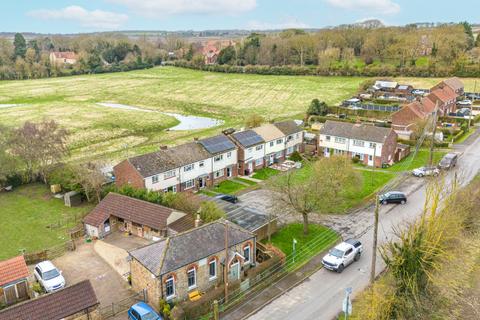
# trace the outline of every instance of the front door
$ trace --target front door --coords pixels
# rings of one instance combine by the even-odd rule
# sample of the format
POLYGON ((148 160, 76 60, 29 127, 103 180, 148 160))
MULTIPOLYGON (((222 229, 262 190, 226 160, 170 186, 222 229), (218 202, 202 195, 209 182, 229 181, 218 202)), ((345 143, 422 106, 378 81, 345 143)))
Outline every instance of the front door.
POLYGON ((206 184, 205 183, 205 178, 199 178, 198 183, 199 183, 198 187, 199 185, 199 188, 204 188, 206 184))
POLYGON ((253 162, 249 162, 248 165, 248 174, 252 173, 254 169, 253 168, 253 162))
POLYGON ((272 165, 274 162, 274 154, 271 154, 269 157, 269 165, 272 165))
POLYGON ((372 155, 368 155, 368 164, 369 166, 373 166, 374 162, 373 160, 373 156, 372 155))
POLYGON ((227 177, 231 177, 232 175, 232 169, 229 167, 226 168, 227 176, 227 177))
POLYGON ((105 233, 109 233, 111 230, 110 221, 108 220, 104 222, 104 231, 105 233))
POLYGON ((240 279, 240 264, 237 262, 230 266, 229 277, 232 280, 236 280, 240 279))

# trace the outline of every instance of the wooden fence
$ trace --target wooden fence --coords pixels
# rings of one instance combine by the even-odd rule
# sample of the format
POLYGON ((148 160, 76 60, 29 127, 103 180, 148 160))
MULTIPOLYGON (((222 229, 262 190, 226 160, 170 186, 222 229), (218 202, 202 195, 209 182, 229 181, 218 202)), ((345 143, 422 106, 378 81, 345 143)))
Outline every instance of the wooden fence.
POLYGON ((51 247, 50 248, 34 252, 25 252, 24 257, 27 264, 32 264, 37 263, 41 261, 47 260, 51 260, 61 256, 68 251, 74 251, 76 248, 75 242, 73 240, 69 240, 61 244, 51 247))

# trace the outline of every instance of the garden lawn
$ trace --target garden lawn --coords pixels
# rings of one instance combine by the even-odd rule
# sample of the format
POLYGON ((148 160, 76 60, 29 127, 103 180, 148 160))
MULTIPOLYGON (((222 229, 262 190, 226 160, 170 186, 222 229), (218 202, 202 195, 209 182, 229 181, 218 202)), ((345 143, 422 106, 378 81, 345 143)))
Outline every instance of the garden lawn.
POLYGON ((267 180, 267 179, 280 173, 280 171, 278 170, 267 167, 255 171, 255 172, 252 177, 252 178, 262 180, 267 180))
POLYGON ((247 188, 249 186, 236 182, 232 180, 225 180, 212 188, 212 191, 223 194, 230 194, 232 195, 238 192, 243 189, 247 188))
POLYGON ((26 249, 27 253, 47 248, 61 244, 68 240, 67 230, 75 225, 75 221, 79 222, 94 206, 87 204, 74 208, 65 207, 63 200, 54 198, 46 186, 39 184, 32 184, 30 185, 22 186, 11 192, 6 192, 0 193, 0 216, 2 220, 0 224, 0 260, 6 259, 20 254, 22 249, 26 249), (62 224, 67 223, 65 228, 49 228, 50 225, 60 223, 62 224))
POLYGON ((247 179, 239 177, 235 177, 233 181, 235 181, 243 183, 248 185, 251 186, 257 185, 257 182, 247 179))
MULTIPOLYGON (((429 150, 425 149, 419 149, 414 159, 413 156, 414 154, 413 149, 409 156, 403 159, 399 162, 388 168, 383 170, 394 172, 408 171, 424 166, 428 165, 429 157, 429 150)), ((437 165, 442 158, 447 152, 443 151, 434 151, 433 161, 433 165, 437 165)))
POLYGON ((309 259, 334 245, 340 238, 338 234, 333 230, 321 225, 311 224, 309 226, 309 233, 305 236, 303 233, 303 224, 299 223, 292 223, 284 226, 271 236, 271 242, 272 244, 286 254, 288 263, 293 263, 292 257, 293 247, 293 238, 297 241, 296 245, 295 264, 301 264, 309 259))

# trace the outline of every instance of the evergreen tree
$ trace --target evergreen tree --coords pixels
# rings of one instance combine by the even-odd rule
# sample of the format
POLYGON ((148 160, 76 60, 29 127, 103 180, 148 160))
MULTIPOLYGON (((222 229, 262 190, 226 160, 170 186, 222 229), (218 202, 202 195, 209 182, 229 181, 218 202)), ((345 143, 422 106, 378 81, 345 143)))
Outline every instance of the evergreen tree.
POLYGON ((14 54, 15 58, 19 56, 23 58, 25 57, 25 55, 27 48, 25 39, 21 33, 16 33, 14 39, 14 54))

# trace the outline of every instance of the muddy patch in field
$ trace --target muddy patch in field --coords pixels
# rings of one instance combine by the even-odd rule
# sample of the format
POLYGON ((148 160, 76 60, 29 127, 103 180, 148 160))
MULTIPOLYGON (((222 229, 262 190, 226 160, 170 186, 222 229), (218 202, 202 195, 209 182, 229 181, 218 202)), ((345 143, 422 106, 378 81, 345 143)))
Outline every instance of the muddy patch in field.
POLYGON ((210 128, 221 125, 225 122, 222 120, 206 117, 199 116, 185 115, 174 113, 157 111, 128 105, 113 103, 96 103, 100 106, 118 109, 134 111, 147 112, 156 112, 176 118, 180 123, 166 130, 175 131, 205 129, 210 128))

